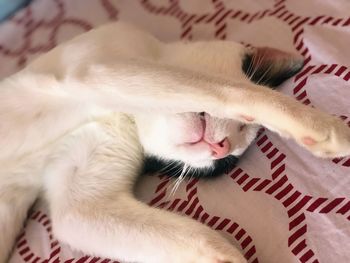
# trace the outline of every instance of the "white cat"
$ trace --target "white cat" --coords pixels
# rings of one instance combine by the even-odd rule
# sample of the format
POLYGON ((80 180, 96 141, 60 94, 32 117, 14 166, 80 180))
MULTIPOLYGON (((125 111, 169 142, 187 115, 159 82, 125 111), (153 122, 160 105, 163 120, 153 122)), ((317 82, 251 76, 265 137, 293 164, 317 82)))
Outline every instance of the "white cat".
POLYGON ((147 158, 158 165, 171 160, 177 161, 186 168, 197 168, 199 175, 220 173, 224 164, 219 161, 242 153, 254 138, 258 125, 263 125, 285 137, 290 137, 316 155, 323 157, 338 157, 350 154, 350 130, 341 120, 301 104, 295 100, 259 84, 276 85, 299 70, 301 60, 276 50, 266 48, 248 49, 241 45, 230 42, 161 43, 150 35, 131 26, 120 23, 114 23, 86 33, 52 50, 35 61, 23 70, 1 82, 0 97, 0 262, 5 262, 30 206, 42 190, 49 204, 55 237, 86 253, 131 262, 155 262, 202 263, 245 262, 243 256, 228 241, 206 226, 185 217, 148 206, 136 200, 133 194, 133 186, 147 158))

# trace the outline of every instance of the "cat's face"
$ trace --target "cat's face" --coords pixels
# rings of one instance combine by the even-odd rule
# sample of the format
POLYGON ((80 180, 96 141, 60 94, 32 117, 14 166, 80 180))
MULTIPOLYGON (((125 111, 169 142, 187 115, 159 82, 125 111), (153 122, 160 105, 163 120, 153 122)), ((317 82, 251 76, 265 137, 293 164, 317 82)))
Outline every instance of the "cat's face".
MULTIPOLYGON (((148 157, 146 161, 146 172, 161 170, 173 176, 181 176, 185 166, 193 168, 191 174, 198 177, 218 175, 231 168, 236 162, 238 157, 244 153, 256 136, 259 126, 253 124, 248 125, 235 120, 219 119, 204 113, 187 113, 168 115, 160 113, 149 114, 135 116, 140 140, 148 157)), ((302 63, 298 60, 292 60, 290 55, 271 49, 264 48, 252 50, 242 53, 243 47, 239 46, 234 46, 230 63, 225 65, 228 73, 234 71, 234 78, 240 78, 240 81, 250 81, 272 87, 276 86, 300 70, 302 63)), ((203 70, 203 63, 198 63, 198 57, 196 63, 192 63, 191 68, 198 64, 198 71, 208 71, 221 74, 223 65, 219 65, 221 72, 215 72, 215 65, 206 66, 203 70)), ((191 54, 195 53, 195 48, 192 53, 188 53, 186 57, 187 63, 182 65, 188 68, 192 61, 191 54)), ((215 61, 214 54, 209 54, 212 60, 215 61)), ((176 57, 178 65, 183 61, 176 57)))
POLYGON ((230 155, 239 156, 246 150, 255 137, 259 127, 256 125, 248 125, 234 120, 224 119, 219 119, 211 116, 206 113, 183 113, 170 115, 160 114, 144 115, 146 116, 139 115, 136 120, 139 130, 140 139, 147 153, 169 160, 178 160, 184 162, 194 168, 211 168, 216 160, 225 158, 230 155))

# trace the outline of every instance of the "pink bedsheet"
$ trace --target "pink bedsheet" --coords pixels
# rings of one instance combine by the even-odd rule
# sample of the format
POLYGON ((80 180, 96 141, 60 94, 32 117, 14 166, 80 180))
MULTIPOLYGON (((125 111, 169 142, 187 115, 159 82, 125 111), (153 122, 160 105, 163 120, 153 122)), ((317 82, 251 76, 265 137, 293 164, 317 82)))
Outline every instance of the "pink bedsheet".
MULTIPOLYGON (((129 21, 153 33, 162 40, 228 39, 254 46, 270 46, 300 53, 306 60, 306 66, 300 74, 283 85, 282 91, 307 104, 315 106, 340 117, 349 123, 350 111, 350 19, 349 14, 350 2, 346 0, 331 1, 253 0, 106 0, 37 0, 10 20, 0 25, 0 75, 4 77, 18 70, 35 57, 65 40, 111 20, 129 21)), ((171 182, 165 177, 145 177, 140 184, 138 192, 142 199, 154 206, 183 213, 220 231, 240 248, 250 263, 264 262, 273 263, 309 262, 342 263, 350 262, 350 158, 323 160, 315 158, 291 141, 285 140, 268 131, 264 131, 248 151, 238 166, 230 173, 210 182, 192 180, 183 184, 174 196, 170 196, 171 182)), ((39 202, 34 208, 23 232, 19 237, 10 262, 109 262, 109 260, 90 257, 74 251, 56 241, 52 233, 48 212, 44 204, 39 202)))

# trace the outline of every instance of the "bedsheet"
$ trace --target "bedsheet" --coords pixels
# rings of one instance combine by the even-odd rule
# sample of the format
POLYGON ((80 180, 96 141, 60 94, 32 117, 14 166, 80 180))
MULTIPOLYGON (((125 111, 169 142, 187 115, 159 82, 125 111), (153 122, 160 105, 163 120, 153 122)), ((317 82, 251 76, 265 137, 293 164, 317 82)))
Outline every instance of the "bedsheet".
MULTIPOLYGON (((151 32, 164 41, 183 39, 190 41, 201 39, 224 39, 228 41, 236 41, 253 46, 270 46, 301 54, 305 59, 306 64, 302 72, 282 85, 281 91, 306 104, 316 107, 338 116, 350 125, 350 15, 350 2, 346 0, 329 1, 258 0, 44 0, 34 0, 29 6, 4 23, 0 24, 0 76, 4 77, 19 70, 35 57, 49 50, 59 43, 99 25, 114 20, 131 22, 151 32)), ((139 184, 137 192, 141 199, 153 206, 181 213, 210 226, 229 238, 242 252, 250 263, 280 263, 305 262, 346 263, 350 261, 350 158, 323 160, 314 157, 291 141, 280 138, 275 134, 264 129, 237 166, 230 172, 213 181, 190 180, 182 184, 176 194, 171 196, 172 181, 165 176, 144 176, 139 184)), ((57 241, 53 235, 49 214, 44 202, 39 201, 31 211, 26 226, 18 238, 10 262, 112 262, 112 260, 92 257, 73 250, 57 241)))

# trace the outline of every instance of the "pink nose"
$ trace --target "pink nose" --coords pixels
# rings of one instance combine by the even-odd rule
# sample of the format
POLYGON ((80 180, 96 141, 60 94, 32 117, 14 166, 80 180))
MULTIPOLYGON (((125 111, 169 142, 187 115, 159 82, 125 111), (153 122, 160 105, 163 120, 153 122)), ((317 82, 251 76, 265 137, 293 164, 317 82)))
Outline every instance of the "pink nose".
POLYGON ((230 143, 228 139, 226 138, 220 142, 216 143, 208 143, 212 151, 212 156, 219 159, 222 158, 226 157, 229 154, 230 150, 230 143))

